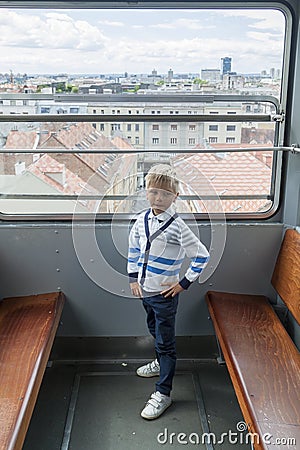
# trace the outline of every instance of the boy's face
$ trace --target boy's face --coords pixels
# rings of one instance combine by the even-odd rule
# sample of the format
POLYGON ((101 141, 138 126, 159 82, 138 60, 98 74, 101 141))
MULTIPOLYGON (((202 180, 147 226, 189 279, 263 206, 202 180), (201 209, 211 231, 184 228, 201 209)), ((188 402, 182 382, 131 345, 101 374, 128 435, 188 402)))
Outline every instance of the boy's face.
POLYGON ((154 185, 150 185, 146 191, 146 195, 154 214, 157 215, 167 210, 176 199, 178 197, 178 193, 175 193, 168 187, 161 185, 159 187, 154 185))

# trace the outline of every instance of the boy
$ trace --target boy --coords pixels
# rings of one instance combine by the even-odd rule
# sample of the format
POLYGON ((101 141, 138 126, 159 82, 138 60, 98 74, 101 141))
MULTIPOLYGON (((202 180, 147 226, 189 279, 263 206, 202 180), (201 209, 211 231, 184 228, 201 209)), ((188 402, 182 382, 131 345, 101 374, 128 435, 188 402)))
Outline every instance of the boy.
POLYGON ((160 376, 156 386, 156 391, 151 396, 141 414, 144 419, 154 419, 160 416, 171 404, 170 394, 176 365, 175 330, 175 320, 177 309, 179 293, 189 287, 192 282, 196 280, 208 261, 209 255, 206 248, 177 214, 174 208, 174 202, 178 196, 179 184, 174 171, 170 165, 158 164, 150 169, 146 177, 146 194, 151 208, 139 215, 130 233, 129 240, 128 270, 130 286, 132 294, 143 299, 143 305, 146 311, 149 331, 155 340, 156 359, 150 363, 137 369, 137 375, 144 377, 160 376), (191 263, 183 278, 179 281, 180 270, 185 254, 191 259, 191 263))

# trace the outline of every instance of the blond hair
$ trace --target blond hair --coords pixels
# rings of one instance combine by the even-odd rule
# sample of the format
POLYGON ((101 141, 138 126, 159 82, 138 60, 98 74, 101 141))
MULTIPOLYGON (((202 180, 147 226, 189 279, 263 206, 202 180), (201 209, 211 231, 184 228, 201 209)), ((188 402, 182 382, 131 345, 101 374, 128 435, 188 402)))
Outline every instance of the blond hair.
POLYGON ((175 170, 169 165, 165 164, 158 164, 151 167, 146 177, 146 188, 147 190, 150 186, 170 190, 175 193, 178 193, 179 189, 179 181, 177 178, 175 170))

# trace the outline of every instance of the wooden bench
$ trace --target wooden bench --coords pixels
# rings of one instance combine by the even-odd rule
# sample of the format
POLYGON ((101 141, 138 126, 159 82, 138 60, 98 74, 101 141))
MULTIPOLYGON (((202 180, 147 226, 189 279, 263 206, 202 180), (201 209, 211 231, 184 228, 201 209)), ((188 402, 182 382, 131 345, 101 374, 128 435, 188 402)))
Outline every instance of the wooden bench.
MULTIPOLYGON (((208 291, 206 297, 208 307, 225 360, 248 430, 248 436, 255 449, 300 449, 300 354, 292 340, 275 313, 267 297, 259 295, 253 295, 208 291)), ((272 279, 272 284, 298 323, 300 323, 300 234, 295 230, 287 230, 278 256, 272 279)))
POLYGON ((51 293, 23 297, 7 298, 0 302, 0 450, 18 450, 22 448, 27 430, 47 363, 64 304, 64 297, 62 293, 51 293))

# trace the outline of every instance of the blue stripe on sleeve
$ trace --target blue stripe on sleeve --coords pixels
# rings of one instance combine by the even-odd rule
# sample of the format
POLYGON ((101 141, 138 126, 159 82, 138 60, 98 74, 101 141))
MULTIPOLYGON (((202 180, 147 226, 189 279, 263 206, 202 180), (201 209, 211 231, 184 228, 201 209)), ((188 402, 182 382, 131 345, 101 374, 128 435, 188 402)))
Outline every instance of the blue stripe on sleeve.
POLYGON ((209 257, 194 257, 196 258, 191 258, 191 261, 195 263, 206 263, 209 259, 209 257))
POLYGON ((140 252, 140 248, 134 248, 130 247, 129 250, 129 252, 134 253, 140 252))
POLYGON ((203 269, 202 267, 193 267, 192 265, 191 270, 197 273, 201 273, 203 269))
POLYGON ((138 256, 134 258, 129 257, 128 260, 129 263, 135 263, 139 260, 139 256, 138 256))

